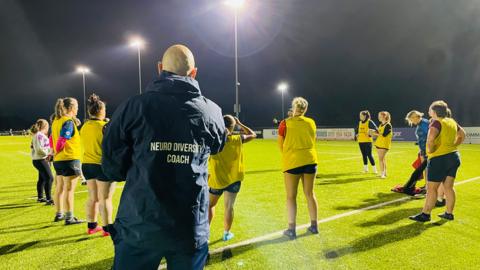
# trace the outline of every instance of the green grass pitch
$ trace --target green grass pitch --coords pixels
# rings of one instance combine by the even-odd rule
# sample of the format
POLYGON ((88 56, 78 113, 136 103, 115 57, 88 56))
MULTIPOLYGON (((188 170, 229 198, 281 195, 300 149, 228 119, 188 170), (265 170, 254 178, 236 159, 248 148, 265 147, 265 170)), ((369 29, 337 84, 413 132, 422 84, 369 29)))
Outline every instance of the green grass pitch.
MULTIPOLYGON (((206 269, 478 269, 480 262, 480 179, 475 180, 480 174, 480 145, 465 145, 461 146, 462 165, 456 182, 471 180, 457 186, 456 220, 452 222, 442 222, 435 216, 444 209, 434 209, 432 222, 424 224, 414 223, 406 218, 420 210, 425 200, 403 199, 403 195, 390 192, 390 188, 398 183, 403 183, 412 171, 411 164, 415 158, 417 149, 412 143, 394 143, 388 157, 389 177, 383 181, 372 174, 363 174, 358 147, 354 142, 318 142, 318 153, 320 161, 315 187, 319 206, 320 234, 315 236, 306 234, 304 229, 298 231, 299 238, 293 242, 276 235, 262 239, 256 239, 286 228, 285 194, 282 174, 280 170, 280 155, 275 141, 257 140, 244 146, 247 173, 237 200, 233 230, 236 237, 227 243, 220 240, 223 230, 223 209, 221 200, 211 227, 210 251, 214 252, 206 269), (396 202, 358 212, 354 210, 395 200, 396 202), (236 248, 219 249, 240 242, 236 248), (252 243, 241 243, 252 238, 252 243)), ((0 137, 0 269, 109 269, 113 259, 113 248, 111 239, 86 235, 86 225, 66 226, 52 222, 54 215, 53 207, 37 204, 32 198, 35 194, 36 173, 29 158, 29 137, 0 137)), ((85 218, 84 206, 87 194, 85 186, 78 186, 76 197, 76 215, 85 218)), ((309 222, 305 200, 300 189, 298 200, 298 226, 309 222)), ((120 187, 114 197, 114 206, 118 204, 121 192, 120 187)))

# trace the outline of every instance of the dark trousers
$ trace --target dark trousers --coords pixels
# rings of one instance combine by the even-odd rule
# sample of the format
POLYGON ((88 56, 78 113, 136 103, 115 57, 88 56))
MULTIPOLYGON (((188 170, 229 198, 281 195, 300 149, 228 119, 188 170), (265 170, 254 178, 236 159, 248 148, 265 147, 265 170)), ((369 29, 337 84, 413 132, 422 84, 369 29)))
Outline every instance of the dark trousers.
POLYGON ((427 159, 425 159, 419 167, 412 173, 410 178, 404 186, 403 188, 404 192, 404 193, 411 194, 412 194, 415 188, 417 182, 421 177, 426 168, 428 163, 427 159))
POLYGON ((363 160, 364 165, 368 165, 368 160, 369 160, 371 165, 374 166, 375 166, 375 161, 372 154, 372 143, 370 142, 363 142, 359 143, 359 146, 362 154, 363 160))
POLYGON ((44 191, 45 191, 45 195, 47 200, 51 200, 51 191, 53 180, 53 176, 48 162, 44 159, 41 160, 33 160, 33 165, 38 171, 37 192, 38 199, 39 198, 43 198, 44 191))
POLYGON ((179 249, 163 250, 160 248, 151 249, 134 247, 121 240, 115 244, 114 270, 137 270, 157 270, 162 259, 165 258, 167 263, 167 269, 172 270, 199 270, 204 269, 208 254, 208 242, 198 248, 189 252, 183 249, 179 249))

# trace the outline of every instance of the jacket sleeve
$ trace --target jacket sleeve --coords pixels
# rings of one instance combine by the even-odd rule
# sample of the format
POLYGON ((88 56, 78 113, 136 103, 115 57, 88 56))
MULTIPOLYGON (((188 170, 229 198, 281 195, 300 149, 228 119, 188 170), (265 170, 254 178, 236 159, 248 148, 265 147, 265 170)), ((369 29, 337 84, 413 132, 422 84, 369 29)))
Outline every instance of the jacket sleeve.
POLYGON ((126 175, 131 165, 133 144, 129 132, 128 127, 130 126, 131 118, 129 118, 128 109, 128 103, 124 103, 117 108, 110 122, 106 125, 105 132, 102 144, 102 149, 103 153, 102 158, 102 169, 105 175, 110 179, 116 181, 123 181, 126 179, 126 175))

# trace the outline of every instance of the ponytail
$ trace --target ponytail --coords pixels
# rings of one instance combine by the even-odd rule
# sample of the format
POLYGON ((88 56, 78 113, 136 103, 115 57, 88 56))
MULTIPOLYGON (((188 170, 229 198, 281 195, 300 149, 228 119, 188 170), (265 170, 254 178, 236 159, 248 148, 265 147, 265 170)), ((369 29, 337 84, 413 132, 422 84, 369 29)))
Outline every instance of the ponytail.
POLYGON ((72 110, 73 106, 76 101, 76 99, 71 97, 64 97, 66 98, 61 98, 57 99, 55 106, 54 114, 56 120, 66 115, 72 110))
POLYGON ((57 99, 57 101, 55 105, 54 116, 55 119, 58 119, 62 117, 66 114, 65 109, 63 98, 59 98, 61 99, 57 99))
POLYGON ((48 124, 47 120, 43 119, 38 119, 30 128, 30 130, 29 130, 31 134, 35 134, 47 126, 48 124))
POLYGON ((87 105, 88 109, 88 113, 91 118, 97 117, 100 113, 101 111, 105 109, 106 105, 105 104, 100 98, 98 95, 94 94, 93 94, 88 98, 87 105))

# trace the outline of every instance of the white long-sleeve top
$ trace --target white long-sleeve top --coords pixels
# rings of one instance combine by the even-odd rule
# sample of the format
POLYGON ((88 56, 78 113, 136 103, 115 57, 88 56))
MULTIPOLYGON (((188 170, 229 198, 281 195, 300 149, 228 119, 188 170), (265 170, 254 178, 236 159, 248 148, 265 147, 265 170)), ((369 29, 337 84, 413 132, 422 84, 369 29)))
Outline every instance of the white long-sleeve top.
POLYGON ((47 156, 51 153, 51 149, 49 140, 47 136, 42 132, 38 132, 32 136, 31 150, 32 149, 31 155, 33 160, 39 160, 47 158, 47 156))

